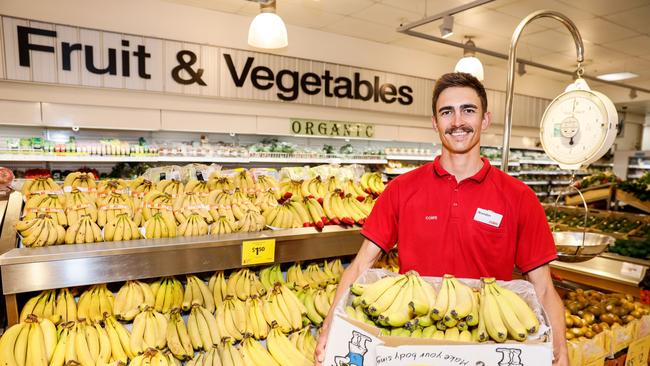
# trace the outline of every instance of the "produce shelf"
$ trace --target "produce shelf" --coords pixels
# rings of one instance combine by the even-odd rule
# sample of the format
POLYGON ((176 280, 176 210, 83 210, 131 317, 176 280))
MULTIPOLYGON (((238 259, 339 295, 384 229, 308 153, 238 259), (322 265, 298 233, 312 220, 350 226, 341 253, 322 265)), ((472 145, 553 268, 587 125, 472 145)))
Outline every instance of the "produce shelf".
POLYGON ((0 268, 2 275, 2 286, 7 305, 8 323, 13 324, 17 321, 18 313, 16 294, 20 293, 75 286, 194 273, 205 272, 243 267, 241 257, 243 240, 275 239, 275 263, 295 262, 356 254, 363 240, 358 227, 327 226, 319 233, 313 227, 273 231, 269 230, 253 233, 237 233, 226 235, 163 239, 151 239, 31 248, 16 248, 16 233, 14 224, 18 219, 22 203, 22 196, 16 192, 9 197, 0 240, 0 268))

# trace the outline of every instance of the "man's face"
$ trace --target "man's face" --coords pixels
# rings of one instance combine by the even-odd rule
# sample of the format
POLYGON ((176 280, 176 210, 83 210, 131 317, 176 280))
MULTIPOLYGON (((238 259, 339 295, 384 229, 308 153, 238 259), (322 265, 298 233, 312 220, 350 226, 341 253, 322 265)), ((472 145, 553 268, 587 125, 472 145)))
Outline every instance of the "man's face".
POLYGON ((451 153, 460 154, 466 153, 480 144, 480 133, 489 127, 491 117, 489 113, 482 110, 480 98, 474 89, 467 87, 451 87, 444 90, 439 96, 436 107, 436 113, 433 119, 433 125, 438 131, 443 147, 451 153))

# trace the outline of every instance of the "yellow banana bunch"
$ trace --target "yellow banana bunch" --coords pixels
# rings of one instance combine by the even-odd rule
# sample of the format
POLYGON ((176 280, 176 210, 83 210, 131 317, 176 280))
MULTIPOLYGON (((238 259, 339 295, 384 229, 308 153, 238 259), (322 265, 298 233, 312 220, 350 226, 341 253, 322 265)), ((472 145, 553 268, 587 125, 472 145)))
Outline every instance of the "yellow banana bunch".
POLYGON ((235 297, 227 296, 221 305, 216 309, 215 318, 219 334, 223 337, 229 337, 235 340, 241 340, 248 329, 247 321, 248 319, 245 303, 235 297))
POLYGON ((138 198, 143 198, 145 194, 154 189, 154 183, 147 179, 142 176, 140 176, 130 182, 129 188, 132 193, 137 193, 138 198))
POLYGON ((162 278, 152 283, 150 287, 154 296, 154 306, 155 310, 164 314, 168 314, 172 310, 181 308, 184 296, 184 290, 181 282, 173 277, 165 277, 167 278, 162 278))
POLYGON ((334 284, 338 283, 344 270, 340 259, 337 258, 331 261, 325 260, 323 264, 323 269, 324 273, 328 279, 328 283, 334 284))
POLYGON ((162 212, 158 212, 149 219, 144 222, 145 236, 147 238, 171 238, 176 237, 177 233, 177 229, 175 220, 171 214, 172 213, 166 214, 162 212))
POLYGON ((16 223, 16 228, 22 237, 22 244, 26 247, 33 247, 63 244, 65 240, 65 229, 53 219, 53 217, 47 214, 42 214, 30 219, 25 219, 16 223))
POLYGON ((298 180, 284 179, 279 182, 279 189, 281 198, 285 199, 289 199, 289 198, 300 201, 304 198, 302 192, 302 188, 303 180, 298 180))
POLYGON ((262 344, 251 337, 245 337, 240 346, 240 350, 245 366, 280 366, 262 344))
POLYGON ((264 300, 256 295, 252 295, 246 302, 247 320, 246 319, 247 333, 251 334, 256 339, 265 339, 267 336, 270 329, 263 312, 264 300))
POLYGON ((48 176, 49 177, 38 177, 34 179, 26 180, 23 185, 21 191, 24 197, 29 198, 33 195, 36 195, 52 193, 58 193, 63 192, 61 188, 52 178, 48 176))
POLYGON ((215 219, 215 222, 210 225, 210 235, 218 235, 229 234, 238 231, 238 227, 236 222, 231 221, 228 217, 224 216, 220 216, 215 219))
MULTIPOLYGON (((177 234, 180 236, 186 236, 184 237, 203 235, 207 235, 209 227, 208 224, 203 216, 196 212, 192 212, 187 216, 182 217, 180 224, 177 229, 177 234)), ((212 220, 211 216, 209 220, 212 220)))
POLYGON ((264 213, 266 225, 276 228, 296 228, 303 227, 304 225, 299 216, 298 216, 290 209, 291 201, 286 201, 285 203, 276 207, 271 210, 264 213))
POLYGON ((342 200, 344 210, 354 221, 360 225, 364 224, 366 219, 370 212, 370 210, 363 204, 356 199, 350 194, 347 194, 342 200))
POLYGON ((320 287, 325 287, 331 283, 333 284, 337 282, 334 277, 330 277, 326 275, 324 271, 322 271, 317 263, 312 263, 308 265, 303 273, 304 277, 307 278, 311 286, 315 288, 320 287))
POLYGON ((245 200, 235 201, 230 205, 233 215, 236 220, 242 220, 245 215, 246 211, 252 211, 260 214, 260 209, 255 206, 251 201, 245 200))
POLYGON ((133 320, 145 307, 154 307, 155 303, 155 297, 149 285, 139 281, 127 281, 119 290, 115 298, 113 311, 117 319, 128 321, 133 320))
POLYGON ((301 186, 301 193, 304 198, 313 198, 322 203, 324 197, 327 192, 325 185, 324 185, 320 176, 317 176, 311 179, 303 180, 301 186))
MULTIPOLYGON (((173 200, 171 195, 156 190, 152 190, 143 197, 143 201, 141 215, 141 221, 143 222, 148 220, 156 214, 161 213, 167 217, 175 221, 173 214, 173 200)), ((137 218, 133 221, 138 222, 137 218)))
POLYGON ((329 218, 330 216, 330 221, 342 223, 342 224, 353 225, 356 221, 353 216, 355 211, 350 213, 348 206, 345 202, 343 195, 343 191, 339 190, 335 190, 328 195, 324 200, 323 207, 324 207, 324 211, 329 218))
POLYGON ((259 275, 260 280, 266 291, 268 291, 272 289, 276 283, 285 283, 285 281, 279 264, 275 264, 270 266, 265 267, 260 270, 259 275))
MULTIPOLYGON (((235 340, 230 338, 224 338, 218 346, 217 349, 219 357, 223 366, 235 366, 244 365, 244 361, 238 349, 234 346, 235 340)), ((218 357, 215 354, 214 358, 218 357)))
POLYGON ((122 241, 140 239, 141 235, 138 227, 137 226, 126 213, 122 213, 115 216, 113 220, 108 222, 104 228, 104 241, 122 241))
POLYGON ((0 359, 3 365, 14 366, 12 365, 47 366, 53 358, 58 339, 56 327, 52 322, 47 319, 38 319, 34 316, 30 316, 25 321, 15 325, 6 330, 0 339, 0 359))
POLYGON ((376 173, 366 172, 361 176, 360 184, 364 191, 370 193, 377 195, 381 194, 385 188, 384 182, 383 184, 381 173, 376 173))
MULTIPOLYGON (((306 309, 306 317, 316 326, 320 326, 324 320, 327 314, 322 315, 321 311, 324 309, 322 307, 320 312, 316 308, 316 297, 315 299, 316 290, 307 286, 299 292, 299 296, 306 309)), ((320 302, 318 306, 323 306, 320 302)))
POLYGON ((202 202, 205 203, 208 195, 210 191, 210 188, 207 181, 195 179, 191 179, 186 183, 185 188, 185 192, 187 193, 189 192, 196 193, 202 202))
POLYGON ((134 212, 132 199, 125 193, 110 192, 106 197, 97 200, 98 213, 97 216, 97 223, 100 227, 104 227, 109 222, 113 221, 115 217, 121 214, 127 214, 129 218, 132 218, 134 212))
POLYGON ((90 215, 93 222, 96 222, 98 213, 95 203, 94 198, 87 193, 79 190, 75 188, 68 192, 65 193, 65 211, 68 225, 74 225, 82 215, 90 215))
POLYGON ((73 351, 76 355, 75 361, 82 365, 94 365, 101 364, 105 365, 110 364, 112 357, 111 341, 109 336, 107 330, 98 323, 92 325, 84 322, 80 322, 75 325, 74 337, 72 339, 70 333, 68 336, 68 342, 73 342, 73 351))
POLYGON ((65 214, 65 196, 62 194, 41 194, 39 195, 33 195, 26 201, 24 211, 24 220, 29 220, 35 218, 39 215, 46 214, 52 217, 56 224, 66 226, 68 225, 67 218, 65 214))
POLYGON ((198 305, 204 307, 212 314, 215 310, 215 304, 213 294, 207 285, 195 275, 187 275, 186 278, 187 279, 185 288, 184 297, 182 303, 182 311, 189 311, 193 305, 198 305))
POLYGON ((180 366, 180 361, 176 360, 171 353, 151 348, 146 350, 141 354, 133 358, 130 365, 135 366, 153 365, 158 366, 180 366))
POLYGON ((113 192, 121 194, 126 193, 129 186, 125 180, 121 179, 108 179, 102 180, 97 184, 97 193, 98 197, 104 197, 113 192))
POLYGON ((289 339, 300 352, 308 359, 312 362, 314 362, 314 358, 315 350, 317 342, 313 336, 311 331, 311 327, 308 326, 296 332, 292 333, 289 337, 289 339))
POLYGON ((375 263, 374 268, 382 268, 394 272, 399 273, 399 262, 396 248, 394 248, 387 253, 383 253, 380 257, 375 263))
POLYGON ((314 223, 310 215, 309 210, 306 205, 306 200, 298 201, 292 199, 284 202, 283 206, 287 207, 292 214, 292 216, 294 219, 294 225, 298 227, 304 227, 315 226, 315 221, 314 223))
POLYGON ((365 192, 361 185, 352 179, 349 179, 345 182, 344 191, 346 194, 350 194, 354 197, 358 199, 365 199, 369 194, 365 192))
POLYGON ((77 305, 74 297, 67 287, 59 290, 59 292, 56 298, 56 304, 53 316, 49 318, 53 323, 57 324, 61 324, 76 321, 77 319, 77 305))
POLYGON ((287 279, 286 283, 289 288, 294 289, 302 288, 306 286, 310 285, 310 281, 304 274, 302 270, 301 265, 298 261, 290 266, 287 270, 287 279))
POLYGON ((241 232, 253 232, 262 231, 265 227, 265 221, 264 217, 259 211, 255 210, 246 210, 243 215, 243 216, 236 224, 241 232))
POLYGON ((279 190, 279 185, 277 180, 273 176, 267 175, 258 175, 257 178, 257 184, 259 191, 266 192, 270 192, 275 194, 276 199, 280 199, 279 190))
POLYGON ((220 306, 226 298, 227 292, 227 283, 225 277, 224 271, 218 271, 213 274, 209 280, 208 285, 209 289, 213 295, 213 299, 216 307, 220 306))
POLYGON ((259 207, 262 212, 270 210, 278 205, 279 194, 279 190, 267 190, 258 193, 255 202, 255 206, 259 207))
POLYGON ((96 181, 95 177, 93 173, 73 172, 68 174, 64 180, 64 190, 68 190, 72 189, 77 188, 82 191, 85 191, 94 194, 96 193, 96 181))
POLYGON ((528 334, 535 334, 539 328, 539 322, 536 315, 527 303, 516 293, 497 284, 494 278, 484 278, 480 299, 481 307, 479 318, 479 337, 481 328, 480 321, 484 321, 485 329, 491 338, 499 343, 505 341, 508 336, 513 339, 519 341, 526 341, 528 334))
POLYGON ((46 318, 51 320, 55 324, 61 321, 60 317, 56 312, 56 290, 45 290, 38 295, 31 298, 26 302, 21 311, 19 319, 22 322, 26 321, 30 316, 42 319, 46 318))
POLYGON ((233 176, 233 184, 235 189, 239 189, 246 194, 253 193, 253 194, 257 191, 257 187, 255 183, 252 175, 249 171, 245 169, 241 169, 238 173, 233 176))
POLYGON ((267 338, 267 347, 269 352, 279 365, 284 366, 313 366, 313 361, 303 355, 301 351, 293 344, 281 330, 279 326, 276 325, 270 332, 267 338))
POLYGON ((168 194, 174 199, 178 197, 184 190, 184 184, 178 180, 172 179, 165 179, 158 182, 156 189, 161 192, 168 194))
POLYGON ((106 284, 98 284, 92 286, 81 294, 77 306, 77 317, 79 321, 100 322, 107 316, 114 314, 113 308, 115 299, 113 293, 107 289, 106 284))
MULTIPOLYGON (((187 323, 187 330, 191 344, 194 350, 203 350, 208 351, 218 344, 220 339, 225 336, 222 332, 223 329, 219 327, 218 322, 212 314, 206 309, 198 305, 196 305, 191 308, 187 323)), ((220 308, 216 310, 219 315, 219 309, 224 310, 220 308)))
POLYGON ((325 224, 329 223, 329 220, 322 207, 320 203, 316 199, 312 198, 308 198, 304 200, 304 204, 309 214, 310 222, 310 226, 314 226, 321 230, 325 224))
POLYGON ((174 356, 179 360, 183 361, 191 359, 194 354, 194 351, 186 325, 179 311, 176 309, 169 314, 166 334, 167 346, 174 356))
POLYGON ((275 323, 286 333, 302 328, 303 322, 303 315, 307 315, 307 310, 304 305, 290 289, 282 284, 276 284, 272 290, 268 292, 265 298, 265 303, 263 307, 264 316, 269 324, 275 323))
POLYGON ((147 308, 135 317, 130 337, 129 343, 131 351, 135 354, 142 354, 150 348, 162 350, 166 346, 167 324, 167 320, 164 315, 156 311, 152 308, 147 308))
POLYGON ((226 283, 226 296, 230 296, 238 298, 243 301, 244 301, 253 295, 263 296, 262 295, 266 294, 266 289, 255 272, 247 268, 246 268, 233 272, 232 272, 226 283))
POLYGON ((173 210, 174 215, 178 223, 181 223, 186 220, 189 215, 195 213, 201 216, 205 221, 209 223, 213 221, 213 217, 209 214, 209 206, 203 201, 207 201, 207 196, 204 200, 199 196, 197 192, 184 192, 179 195, 174 203, 173 210))
POLYGON ((77 244, 99 242, 103 241, 101 230, 97 224, 92 221, 91 215, 84 215, 74 224, 67 228, 64 238, 65 244, 77 244))
POLYGON ((231 178, 227 177, 219 177, 217 173, 212 173, 209 178, 207 183, 210 191, 224 191, 224 190, 228 191, 232 191, 235 187, 231 178))
POLYGON ((332 192, 338 189, 338 190, 342 190, 343 188, 342 184, 341 184, 335 176, 330 176, 322 183, 325 185, 326 191, 331 192, 332 192))
POLYGON ((124 325, 117 321, 114 316, 107 316, 104 321, 105 329, 108 335, 111 346, 112 360, 127 364, 129 359, 134 359, 136 355, 131 351, 130 340, 131 335, 124 325))

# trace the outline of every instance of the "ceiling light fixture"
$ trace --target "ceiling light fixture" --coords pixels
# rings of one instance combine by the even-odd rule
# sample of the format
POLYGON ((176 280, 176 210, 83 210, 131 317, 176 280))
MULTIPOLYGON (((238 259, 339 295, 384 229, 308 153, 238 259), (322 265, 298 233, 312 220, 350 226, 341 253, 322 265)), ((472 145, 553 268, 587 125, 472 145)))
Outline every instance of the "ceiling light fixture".
POLYGON ((599 75, 595 76, 599 79, 607 81, 617 81, 629 79, 634 78, 639 76, 640 75, 630 72, 620 72, 616 73, 612 73, 599 75))
MULTIPOLYGON (((468 73, 474 76, 481 81, 485 80, 484 79, 484 70, 483 66, 481 62, 475 55, 475 51, 471 49, 465 48, 464 51, 463 56, 458 62, 455 67, 454 72, 463 72, 468 73)), ((470 36, 466 36, 467 41, 463 44, 467 47, 475 48, 476 47, 470 36)))
POLYGON ((527 65, 521 63, 516 64, 518 65, 517 73, 519 76, 523 76, 527 71, 525 66, 527 65))
POLYGON ((268 1, 260 0, 260 14, 257 15, 250 24, 248 36, 248 44, 253 47, 265 49, 274 49, 283 48, 288 46, 288 39, 287 30, 284 22, 276 13, 276 1, 272 0, 268 1))
POLYGON ((453 16, 449 15, 446 15, 443 19, 443 23, 439 26, 441 37, 443 38, 447 38, 453 35, 453 25, 454 21, 453 16))
POLYGON ((635 99, 637 97, 637 93, 636 89, 630 89, 629 95, 630 99, 635 99))

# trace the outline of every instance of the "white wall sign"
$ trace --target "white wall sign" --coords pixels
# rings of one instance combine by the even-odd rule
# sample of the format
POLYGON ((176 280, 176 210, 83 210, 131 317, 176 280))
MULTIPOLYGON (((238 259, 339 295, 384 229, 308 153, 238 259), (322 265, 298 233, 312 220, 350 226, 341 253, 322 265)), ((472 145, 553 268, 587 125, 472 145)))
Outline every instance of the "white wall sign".
POLYGON ((4 65, 3 79, 104 88, 135 90, 238 99, 287 102, 324 106, 351 108, 429 116, 433 80, 361 68, 256 52, 110 32, 1 16, 4 49, 0 57, 0 65, 4 65))

